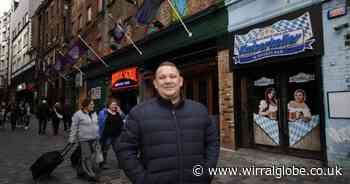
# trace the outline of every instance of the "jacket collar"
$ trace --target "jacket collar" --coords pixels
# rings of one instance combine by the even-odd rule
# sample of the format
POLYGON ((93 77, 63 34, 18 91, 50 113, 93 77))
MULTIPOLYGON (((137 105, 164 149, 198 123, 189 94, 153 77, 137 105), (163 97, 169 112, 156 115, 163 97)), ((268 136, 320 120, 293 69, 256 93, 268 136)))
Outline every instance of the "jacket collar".
POLYGON ((163 98, 159 95, 157 95, 157 102, 161 105, 170 109, 176 109, 181 108, 184 104, 185 100, 182 98, 180 98, 179 102, 175 103, 177 104, 171 104, 173 103, 169 100, 163 98))

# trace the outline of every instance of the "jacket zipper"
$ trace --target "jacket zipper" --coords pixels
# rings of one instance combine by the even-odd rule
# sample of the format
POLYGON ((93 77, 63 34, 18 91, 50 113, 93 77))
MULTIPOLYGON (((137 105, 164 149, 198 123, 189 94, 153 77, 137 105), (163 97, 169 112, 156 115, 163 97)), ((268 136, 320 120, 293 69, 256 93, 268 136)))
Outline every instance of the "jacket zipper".
POLYGON ((179 180, 180 184, 184 183, 183 182, 183 165, 182 161, 183 162, 181 158, 183 154, 182 153, 181 138, 181 134, 180 134, 181 132, 179 124, 177 120, 176 114, 174 109, 173 108, 172 113, 175 123, 176 127, 177 147, 179 154, 178 160, 179 166, 179 180))

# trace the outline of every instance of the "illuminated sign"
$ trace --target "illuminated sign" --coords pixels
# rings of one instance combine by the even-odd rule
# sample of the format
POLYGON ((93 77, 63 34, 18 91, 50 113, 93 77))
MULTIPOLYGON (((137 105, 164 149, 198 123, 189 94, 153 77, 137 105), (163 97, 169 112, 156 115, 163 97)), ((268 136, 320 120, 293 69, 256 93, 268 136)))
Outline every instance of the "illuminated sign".
POLYGON ((135 87, 138 85, 138 81, 137 68, 135 67, 131 68, 130 68, 118 71, 112 74, 112 88, 116 89, 120 89, 125 88, 135 87))

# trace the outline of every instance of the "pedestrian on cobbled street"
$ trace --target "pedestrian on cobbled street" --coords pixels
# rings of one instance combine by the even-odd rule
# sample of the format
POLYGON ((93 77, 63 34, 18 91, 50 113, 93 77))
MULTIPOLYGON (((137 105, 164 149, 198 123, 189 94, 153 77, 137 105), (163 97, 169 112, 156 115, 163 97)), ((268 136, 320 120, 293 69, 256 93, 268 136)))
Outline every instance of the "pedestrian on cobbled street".
POLYGON ((27 130, 29 129, 30 120, 31 112, 30 113, 31 109, 29 102, 26 102, 24 106, 24 119, 25 125, 24 129, 27 130))
POLYGON ((105 169, 107 169, 106 165, 107 161, 107 154, 110 148, 111 145, 115 154, 117 150, 116 144, 115 144, 121 133, 123 125, 124 124, 123 119, 125 116, 120 107, 116 99, 112 97, 110 97, 107 102, 107 106, 100 111, 98 116, 99 120, 99 125, 100 141, 102 148, 103 155, 104 161, 100 164, 100 168, 105 169))
POLYGON ((58 135, 60 122, 63 118, 61 107, 60 103, 58 102, 56 102, 52 108, 52 121, 54 136, 57 136, 58 135))
POLYGON ((16 109, 18 109, 15 102, 13 101, 9 103, 8 108, 8 112, 10 115, 11 130, 14 131, 16 128, 16 123, 18 115, 18 110, 16 109))
POLYGON ((117 157, 121 167, 129 178, 135 184, 150 184, 154 183, 167 184, 177 184, 181 183, 192 184, 206 184, 210 183, 212 178, 207 172, 207 168, 212 168, 216 167, 219 155, 219 140, 217 126, 209 119, 207 108, 203 105, 197 102, 181 98, 180 92, 183 84, 183 79, 174 63, 168 62, 163 62, 157 69, 155 73, 154 85, 159 95, 158 97, 149 100, 134 107, 129 114, 125 124, 125 128, 122 132, 118 146, 117 157), (198 167, 203 169, 203 175, 195 176, 192 171, 198 167))
POLYGON ((84 99, 81 105, 83 108, 75 113, 72 118, 72 124, 69 139, 69 143, 78 143, 81 149, 81 154, 80 164, 76 165, 75 167, 78 177, 90 180, 91 181, 99 181, 98 172, 98 165, 103 160, 98 160, 96 156, 102 155, 100 148, 98 131, 99 131, 97 114, 94 111, 94 102, 89 99, 84 99))
POLYGON ((4 101, 2 101, 0 105, 0 126, 4 125, 6 122, 6 107, 7 109, 6 105, 6 102, 4 101))
POLYGON ((50 108, 48 104, 46 99, 43 99, 39 105, 37 112, 37 117, 39 120, 39 135, 43 135, 46 134, 46 130, 47 122, 49 118, 50 114, 50 108))
POLYGON ((71 122, 72 118, 72 108, 70 104, 69 104, 67 100, 62 107, 63 123, 64 127, 64 131, 66 131, 70 130, 72 121, 71 122))

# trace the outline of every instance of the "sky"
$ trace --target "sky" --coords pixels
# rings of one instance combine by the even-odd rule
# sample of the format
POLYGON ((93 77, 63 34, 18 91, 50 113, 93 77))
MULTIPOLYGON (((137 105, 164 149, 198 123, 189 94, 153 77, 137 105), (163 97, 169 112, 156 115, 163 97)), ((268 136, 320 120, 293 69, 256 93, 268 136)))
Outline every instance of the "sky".
POLYGON ((3 12, 5 12, 9 10, 10 9, 12 0, 0 0, 0 16, 4 15, 3 14, 3 12))

